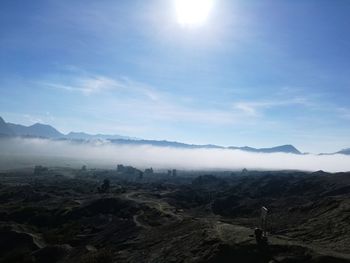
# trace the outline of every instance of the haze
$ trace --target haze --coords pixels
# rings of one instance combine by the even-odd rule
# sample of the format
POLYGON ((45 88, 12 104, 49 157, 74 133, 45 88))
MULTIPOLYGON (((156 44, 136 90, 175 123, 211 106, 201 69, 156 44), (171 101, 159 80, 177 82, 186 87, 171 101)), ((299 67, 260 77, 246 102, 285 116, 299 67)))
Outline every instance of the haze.
POLYGON ((214 149, 187 149, 149 146, 125 146, 113 144, 106 142, 89 142, 83 143, 64 141, 57 141, 42 139, 30 139, 15 138, 11 139, 0 139, 0 146, 1 150, 0 157, 0 169, 4 170, 14 168, 34 167, 32 165, 68 166, 79 168, 83 165, 87 165, 91 168, 114 168, 119 164, 131 165, 140 168, 152 167, 155 169, 170 169, 175 168, 189 170, 193 169, 198 170, 222 169, 235 170, 245 168, 270 170, 287 169, 313 171, 321 170, 333 172, 346 171, 350 170, 350 156, 344 155, 301 155, 278 153, 269 154, 263 153, 251 153, 238 150, 214 149))

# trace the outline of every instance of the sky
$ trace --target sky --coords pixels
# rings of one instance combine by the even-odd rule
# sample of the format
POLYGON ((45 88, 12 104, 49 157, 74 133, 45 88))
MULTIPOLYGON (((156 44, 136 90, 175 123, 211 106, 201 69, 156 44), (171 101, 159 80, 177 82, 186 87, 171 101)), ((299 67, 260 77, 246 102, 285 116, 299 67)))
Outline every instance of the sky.
MULTIPOLYGON (((9 122, 30 125, 39 122, 52 125, 62 132, 79 131, 94 133, 118 134, 147 139, 161 139, 200 144, 211 144, 259 147, 267 147, 284 144, 292 144, 303 152, 331 152, 350 147, 350 15, 350 2, 346 0, 284 0, 280 1, 270 0, 214 0, 206 18, 195 24, 184 23, 179 15, 178 5, 181 0, 104 0, 100 1, 84 0, 39 0, 35 1, 1 0, 0 8, 0 116, 9 122)), ((201 1, 192 0, 195 11, 202 10, 201 1)))

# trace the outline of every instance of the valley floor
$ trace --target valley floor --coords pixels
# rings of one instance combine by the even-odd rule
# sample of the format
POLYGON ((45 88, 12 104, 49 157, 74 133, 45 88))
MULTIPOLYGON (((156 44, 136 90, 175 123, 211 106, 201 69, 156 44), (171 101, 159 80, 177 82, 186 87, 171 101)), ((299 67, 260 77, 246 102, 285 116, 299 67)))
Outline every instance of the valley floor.
POLYGON ((80 263, 105 262, 153 262, 267 262, 350 262, 350 173, 337 174, 292 172, 236 172, 199 173, 179 172, 176 177, 160 173, 141 176, 134 174, 123 173, 113 170, 78 170, 66 168, 51 168, 35 174, 31 169, 4 172, 0 174, 0 262, 76 262, 80 263), (257 245, 254 235, 254 227, 259 226, 260 206, 268 206, 268 246, 257 245), (101 191, 104 179, 108 179, 108 187, 101 191))

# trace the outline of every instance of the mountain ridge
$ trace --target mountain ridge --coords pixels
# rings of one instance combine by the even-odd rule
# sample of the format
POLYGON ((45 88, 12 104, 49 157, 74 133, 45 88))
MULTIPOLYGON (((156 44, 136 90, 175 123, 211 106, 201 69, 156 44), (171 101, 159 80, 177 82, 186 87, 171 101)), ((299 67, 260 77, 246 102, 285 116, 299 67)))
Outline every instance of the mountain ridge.
POLYGON ((350 155, 350 148, 346 148, 341 150, 337 152, 335 153, 337 154, 341 154, 350 155))
POLYGON ((0 135, 5 136, 11 136, 15 135, 15 134, 12 129, 8 127, 7 123, 1 118, 3 117, 0 117, 0 135))
POLYGON ((242 147, 230 146, 229 149, 235 149, 252 152, 261 152, 266 153, 281 152, 298 154, 302 154, 301 152, 292 145, 288 144, 284 145, 282 145, 269 148, 255 148, 246 146, 242 147))
MULTIPOLYGON (((297 148, 290 144, 281 145, 267 148, 255 148, 247 146, 240 147, 234 146, 230 146, 226 147, 218 145, 210 144, 199 145, 197 144, 191 144, 174 141, 160 140, 149 140, 120 135, 90 134, 83 132, 71 132, 67 134, 64 134, 60 132, 55 128, 50 125, 38 123, 36 123, 30 126, 20 125, 22 124, 6 123, 0 116, 0 135, 3 136, 39 137, 52 139, 75 140, 85 141, 96 140, 107 140, 114 144, 133 145, 149 145, 163 147, 185 148, 190 149, 227 149, 258 153, 279 153, 302 154, 297 148)), ((348 149, 344 149, 335 153, 329 153, 332 154, 339 154, 350 155, 350 148, 348 149)))
POLYGON ((90 134, 83 132, 69 132, 66 136, 65 134, 65 138, 72 139, 83 139, 87 140, 96 139, 129 139, 138 140, 138 138, 131 137, 127 136, 119 135, 115 135, 97 134, 90 134))
POLYGON ((17 135, 22 136, 36 136, 40 137, 57 138, 64 136, 64 134, 60 133, 58 130, 53 127, 49 125, 38 123, 36 123, 30 126, 26 126, 18 124, 8 123, 7 122, 8 127, 17 135))

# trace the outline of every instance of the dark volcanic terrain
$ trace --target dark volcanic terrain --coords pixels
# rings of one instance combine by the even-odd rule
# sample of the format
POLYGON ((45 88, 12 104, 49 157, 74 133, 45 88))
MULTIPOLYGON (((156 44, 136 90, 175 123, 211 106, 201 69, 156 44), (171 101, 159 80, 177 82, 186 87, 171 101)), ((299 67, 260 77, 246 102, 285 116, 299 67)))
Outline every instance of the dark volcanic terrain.
POLYGON ((144 173, 132 168, 112 170, 53 168, 36 167, 35 172, 31 169, 4 172, 0 173, 0 262, 75 262, 79 263, 110 262, 152 262, 156 263, 173 262, 308 262, 328 263, 350 262, 350 173, 327 174, 323 172, 309 173, 288 171, 274 172, 256 172, 252 171, 232 172, 164 172, 154 173, 150 170, 144 173), (269 208, 268 221, 268 247, 257 246, 254 236, 254 228, 259 225, 261 206, 269 208))

